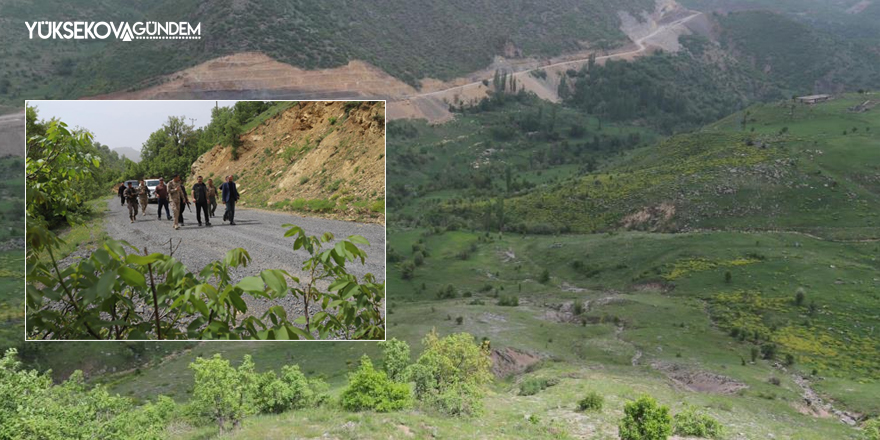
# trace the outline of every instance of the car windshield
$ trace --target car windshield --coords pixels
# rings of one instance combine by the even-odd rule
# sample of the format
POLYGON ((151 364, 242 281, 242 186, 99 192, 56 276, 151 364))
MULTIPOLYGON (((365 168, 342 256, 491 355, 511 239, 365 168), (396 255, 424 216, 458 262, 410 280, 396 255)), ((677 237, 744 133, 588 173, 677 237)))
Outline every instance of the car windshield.
POLYGON ((148 180, 147 179, 146 184, 148 187, 154 187, 158 185, 159 184, 159 180, 148 180))

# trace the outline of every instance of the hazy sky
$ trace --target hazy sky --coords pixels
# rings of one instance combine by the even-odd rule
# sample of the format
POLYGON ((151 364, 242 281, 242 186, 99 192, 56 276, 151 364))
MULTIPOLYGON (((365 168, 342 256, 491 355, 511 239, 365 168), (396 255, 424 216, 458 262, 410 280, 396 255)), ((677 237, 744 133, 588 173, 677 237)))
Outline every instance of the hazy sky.
POLYGON ((195 127, 206 126, 210 121, 211 109, 219 102, 220 107, 232 105, 237 101, 91 101, 87 100, 57 101, 29 101, 30 105, 37 107, 39 120, 47 120, 56 117, 70 126, 86 128, 94 134, 95 140, 112 148, 129 147, 139 150, 150 134, 160 128, 169 116, 185 116, 189 124, 192 117, 195 127))

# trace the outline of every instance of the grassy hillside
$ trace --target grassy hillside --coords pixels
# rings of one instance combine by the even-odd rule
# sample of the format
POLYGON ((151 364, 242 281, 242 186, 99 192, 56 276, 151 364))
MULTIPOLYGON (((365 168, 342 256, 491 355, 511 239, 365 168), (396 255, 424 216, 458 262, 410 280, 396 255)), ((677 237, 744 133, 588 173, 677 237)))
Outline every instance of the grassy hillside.
POLYGON ((0 4, 0 38, 6 43, 0 51, 4 63, 0 70, 0 103, 11 107, 26 98, 73 98, 145 86, 147 81, 219 56, 244 51, 261 51, 280 61, 308 69, 342 66, 351 60, 364 60, 413 85, 425 77, 448 79, 486 67, 495 55, 522 56, 546 56, 597 45, 611 47, 622 44, 626 37, 619 29, 618 9, 634 13, 654 7, 650 0, 628 0, 624 2, 556 0, 535 5, 524 2, 489 1, 477 3, 461 1, 448 2, 414 1, 348 2, 343 5, 309 0, 293 2, 205 2, 197 0, 128 3, 124 8, 97 1, 72 3, 57 1, 36 3, 17 0, 0 4), (202 40, 107 41, 28 40, 23 21, 71 19, 178 21, 201 22, 202 40))
MULTIPOLYGON (((589 232, 613 230, 619 227, 648 230, 738 229, 791 230, 840 239, 877 238, 880 234, 877 209, 878 196, 876 163, 880 163, 880 150, 876 133, 880 126, 875 110, 852 112, 849 108, 876 99, 875 95, 852 94, 821 105, 811 106, 784 101, 756 106, 727 118, 696 133, 673 136, 654 146, 635 150, 597 170, 570 180, 547 183, 525 193, 505 198, 503 213, 508 230, 589 232)), ((463 200, 437 200, 434 210, 468 220, 466 224, 480 226, 485 213, 498 203, 496 194, 463 200)), ((431 219, 423 211, 422 219, 431 219)))

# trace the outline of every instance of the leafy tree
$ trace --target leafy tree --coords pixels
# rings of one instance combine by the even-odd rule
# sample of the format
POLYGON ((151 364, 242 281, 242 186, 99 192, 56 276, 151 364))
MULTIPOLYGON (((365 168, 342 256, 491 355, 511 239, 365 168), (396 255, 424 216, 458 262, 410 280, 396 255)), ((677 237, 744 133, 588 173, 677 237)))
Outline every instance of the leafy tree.
POLYGON ((464 333, 453 334, 442 338, 432 331, 423 340, 424 350, 415 364, 409 368, 409 376, 415 383, 415 395, 417 399, 426 403, 445 413, 452 415, 475 415, 481 413, 482 407, 483 387, 493 379, 490 371, 491 363, 489 356, 488 341, 478 346, 472 335, 464 333))
POLYGON ((160 396, 156 401, 135 409, 130 399, 110 394, 101 386, 89 389, 85 384, 82 373, 77 371, 66 381, 59 385, 54 385, 49 373, 42 374, 35 370, 24 370, 17 358, 17 351, 10 348, 0 360, 0 439, 136 439, 141 440, 166 438, 165 428, 175 417, 177 406, 170 398, 160 396))
POLYGON ((378 343, 379 347, 383 349, 383 369, 391 380, 397 382, 407 382, 406 371, 410 363, 410 347, 405 341, 401 341, 395 338, 378 343))
POLYGON ((687 436, 718 439, 722 437, 724 432, 723 427, 718 420, 690 405, 686 405, 683 411, 675 415, 673 419, 674 423, 674 434, 681 436, 687 436))
POLYGON ((91 152, 92 134, 84 131, 74 132, 68 129, 65 123, 55 120, 42 124, 36 121, 37 114, 35 109, 29 108, 26 114, 28 127, 33 127, 34 131, 27 141, 26 163, 27 201, 27 219, 38 224, 53 224, 63 219, 72 224, 80 207, 85 199, 75 188, 73 184, 86 181, 92 182, 92 171, 100 166, 100 159, 91 152))
POLYGON ((634 401, 626 402, 624 409, 624 417, 619 424, 619 435, 622 440, 665 440, 672 432, 672 420, 668 407, 660 405, 651 396, 643 396, 634 401))
POLYGON ((241 422, 244 417, 255 412, 256 408, 253 396, 258 383, 250 355, 245 355, 244 360, 238 369, 233 368, 227 360, 222 358, 220 354, 216 354, 211 358, 197 358, 190 366, 195 376, 191 404, 193 410, 218 424, 221 434, 227 429, 227 424, 231 424, 232 429, 239 427, 241 422))
POLYGON ((359 368, 350 375, 348 387, 341 394, 341 404, 344 409, 352 411, 358 411, 371 410, 381 412, 395 411, 409 407, 412 402, 412 395, 409 384, 393 382, 384 371, 375 370, 368 356, 364 355, 361 359, 359 368))
POLYGON ((269 371, 258 376, 254 400, 259 413, 278 413, 294 409, 300 409, 313 406, 320 401, 320 391, 324 386, 320 380, 309 381, 297 365, 282 367, 282 372, 279 378, 274 371, 269 371))
POLYGON ((240 144, 240 138, 241 126, 239 121, 235 118, 228 120, 225 129, 224 145, 230 147, 232 151, 232 156, 234 160, 238 160, 238 148, 240 144))

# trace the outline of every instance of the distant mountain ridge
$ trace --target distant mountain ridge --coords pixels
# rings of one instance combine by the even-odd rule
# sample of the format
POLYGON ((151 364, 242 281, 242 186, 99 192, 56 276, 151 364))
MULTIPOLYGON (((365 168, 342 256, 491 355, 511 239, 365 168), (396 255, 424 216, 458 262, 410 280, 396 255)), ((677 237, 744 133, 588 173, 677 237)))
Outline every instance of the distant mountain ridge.
POLYGON ((140 151, 131 147, 120 147, 118 148, 113 148, 113 151, 116 151, 120 157, 124 157, 132 161, 137 163, 141 161, 140 151))

